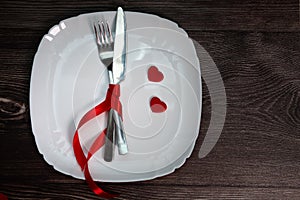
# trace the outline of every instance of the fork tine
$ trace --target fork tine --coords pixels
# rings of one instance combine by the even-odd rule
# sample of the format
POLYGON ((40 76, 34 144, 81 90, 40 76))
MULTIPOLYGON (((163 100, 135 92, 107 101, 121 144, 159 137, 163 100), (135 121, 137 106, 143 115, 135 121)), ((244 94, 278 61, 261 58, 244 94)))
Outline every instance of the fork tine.
POLYGON ((100 40, 101 46, 106 46, 106 43, 104 37, 105 32, 104 31, 103 22, 100 23, 99 21, 98 24, 100 35, 100 40))
POLYGON ((103 32, 102 33, 104 41, 104 44, 107 45, 108 44, 107 41, 106 36, 107 38, 106 34, 107 36, 106 32, 106 29, 102 20, 101 24, 101 28, 103 32))
POLYGON ((114 43, 113 42, 112 34, 108 23, 106 20, 106 25, 108 33, 108 38, 110 43, 114 43))
POLYGON ((93 25, 95 36, 96 34, 96 41, 98 45, 101 45, 98 31, 96 25, 95 24, 93 25))
POLYGON ((110 45, 110 42, 108 37, 109 33, 108 34, 107 26, 104 25, 104 22, 101 23, 101 24, 104 31, 104 39, 106 43, 106 45, 110 45))

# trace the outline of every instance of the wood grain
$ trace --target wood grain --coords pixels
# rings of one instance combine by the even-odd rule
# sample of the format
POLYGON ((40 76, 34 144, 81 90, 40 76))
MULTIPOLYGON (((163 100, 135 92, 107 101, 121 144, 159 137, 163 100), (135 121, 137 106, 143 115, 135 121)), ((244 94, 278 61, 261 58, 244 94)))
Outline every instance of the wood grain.
POLYGON ((203 159, 198 158, 199 150, 209 124, 211 112, 210 97, 204 81, 203 92, 203 109, 200 134, 193 153, 184 166, 167 176, 148 181, 129 183, 106 183, 101 185, 109 191, 118 191, 123 194, 118 199, 300 199, 300 62, 299 2, 290 0, 286 1, 208 1, 204 0, 196 1, 124 1, 90 1, 0 1, 0 8, 0 135, 0 192, 13 199, 98 199, 89 189, 85 182, 60 173, 47 164, 37 150, 31 128, 29 110, 29 90, 32 61, 42 35, 46 33, 50 27, 65 18, 87 12, 113 10, 120 4, 127 10, 153 13, 177 22, 189 33, 190 37, 199 42, 210 54, 218 67, 223 78, 227 97, 227 112, 225 125, 220 139, 211 153, 203 159))
POLYGON ((244 30, 277 31, 295 31, 299 30, 299 2, 295 0, 282 1, 278 0, 266 0, 262 1, 258 0, 247 0, 243 1, 233 0, 224 1, 193 0, 189 1, 175 0, 133 1, 129 0, 97 1, 81 1, 77 0, 71 1, 61 1, 45 0, 41 2, 37 2, 33 0, 28 1, 10 1, 6 0, 1 2, 0 18, 6 20, 2 20, 0 28, 15 28, 20 27, 20 21, 22 27, 38 29, 55 25, 58 21, 84 13, 111 10, 116 10, 117 6, 121 6, 128 11, 136 11, 154 14, 170 19, 178 23, 184 28, 188 30, 244 30))
MULTIPOLYGON (((130 191, 128 190, 128 186, 117 185, 112 187, 117 190, 123 195, 116 199, 149 199, 153 200, 162 199, 174 199, 178 200, 185 199, 211 199, 216 200, 221 199, 225 199, 229 200, 234 199, 259 199, 267 194, 269 199, 299 199, 300 195, 298 189, 276 188, 268 188, 260 187, 262 188, 234 187, 208 186, 207 187, 189 186, 184 187, 175 185, 171 187, 170 186, 156 185, 130 185, 130 191)), ((46 188, 41 188, 41 186, 36 184, 32 184, 26 187, 22 185, 4 185, 8 188, 6 194, 10 196, 14 195, 16 200, 38 200, 59 199, 74 200, 97 199, 91 192, 85 192, 88 190, 87 186, 80 187, 79 189, 78 184, 68 184, 68 188, 65 184, 47 184, 46 188), (15 190, 21 190, 23 193, 15 194, 15 190), (81 192, 81 195, 76 195, 81 192)))

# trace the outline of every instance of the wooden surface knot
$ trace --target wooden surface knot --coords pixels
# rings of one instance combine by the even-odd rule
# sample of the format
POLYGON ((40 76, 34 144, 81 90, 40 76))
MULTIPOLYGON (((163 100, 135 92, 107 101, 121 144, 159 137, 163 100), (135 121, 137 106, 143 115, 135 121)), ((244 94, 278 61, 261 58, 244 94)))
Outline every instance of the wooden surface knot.
POLYGON ((5 98, 1 98, 0 96, 0 119, 3 120, 17 120, 22 119, 26 116, 24 115, 26 112, 26 107, 24 103, 20 103, 15 101, 11 99, 5 98))

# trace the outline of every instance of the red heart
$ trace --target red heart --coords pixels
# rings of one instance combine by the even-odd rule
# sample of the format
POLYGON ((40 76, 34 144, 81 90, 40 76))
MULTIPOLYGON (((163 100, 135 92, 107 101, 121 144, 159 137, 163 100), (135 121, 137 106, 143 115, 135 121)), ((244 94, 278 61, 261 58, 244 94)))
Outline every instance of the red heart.
POLYGON ((167 105, 157 97, 152 97, 152 99, 150 101, 150 105, 152 112, 156 113, 160 113, 166 111, 167 107, 167 105))
POLYGON ((156 66, 151 66, 148 70, 148 80, 154 82, 158 82, 162 81, 164 77, 162 72, 160 72, 156 66))

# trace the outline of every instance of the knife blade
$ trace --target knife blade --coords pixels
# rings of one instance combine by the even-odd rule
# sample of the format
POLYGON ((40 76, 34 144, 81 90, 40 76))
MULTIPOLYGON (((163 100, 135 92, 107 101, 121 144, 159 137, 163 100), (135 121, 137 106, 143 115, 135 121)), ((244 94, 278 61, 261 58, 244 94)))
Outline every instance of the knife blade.
POLYGON ((120 7, 119 6, 117 13, 116 20, 116 24, 114 40, 114 48, 113 65, 112 69, 113 73, 113 79, 116 85, 124 79, 125 68, 126 62, 126 46, 127 41, 126 32, 126 22, 125 15, 122 8, 120 7))
MULTIPOLYGON (((112 69, 113 73, 113 78, 115 82, 115 84, 119 84, 125 77, 126 61, 127 41, 126 28, 126 18, 123 10, 120 6, 117 11, 116 22, 115 34, 114 41, 114 50, 113 65, 112 69)), ((116 111, 114 111, 113 116, 116 123, 115 122, 116 128, 115 126, 116 142, 118 147, 118 151, 120 155, 123 155, 128 153, 128 149, 124 130, 121 117, 120 117, 116 111)))

